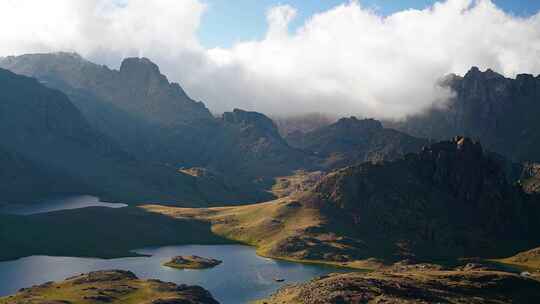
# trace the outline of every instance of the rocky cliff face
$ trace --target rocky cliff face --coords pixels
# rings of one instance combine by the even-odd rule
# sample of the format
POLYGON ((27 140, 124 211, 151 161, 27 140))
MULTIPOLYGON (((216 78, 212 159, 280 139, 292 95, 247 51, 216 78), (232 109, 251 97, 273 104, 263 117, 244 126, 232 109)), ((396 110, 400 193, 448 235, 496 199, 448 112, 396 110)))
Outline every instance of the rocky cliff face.
POLYGON ((398 256, 462 256, 490 254, 496 255, 529 242, 525 247, 538 242, 535 233, 539 230, 535 219, 538 215, 538 204, 518 187, 514 186, 508 182, 500 163, 484 152, 480 144, 463 137, 458 137, 450 141, 440 142, 427 147, 417 154, 410 154, 396 161, 377 164, 366 163, 337 171, 328 175, 304 201, 316 208, 320 208, 327 218, 329 230, 338 231, 368 244, 362 251, 377 251, 376 246, 369 246, 370 242, 386 248, 398 256), (515 244, 508 247, 502 246, 506 242, 515 244))
POLYGON ((455 97, 451 99, 445 109, 432 109, 423 114, 407 118, 405 122, 394 124, 388 124, 411 134, 427 138, 446 139, 461 134, 481 140, 488 149, 502 154, 514 160, 524 161, 531 160, 538 160, 540 156, 540 124, 537 118, 540 113, 540 77, 524 74, 519 75, 514 79, 506 78, 491 70, 483 72, 477 68, 473 68, 463 77, 453 75, 447 76, 442 85, 450 87, 455 93, 455 97))
POLYGON ((338 168, 367 161, 371 161, 375 162, 395 159, 411 152, 418 152, 424 145, 429 144, 427 140, 413 137, 401 132, 390 129, 383 128, 381 122, 373 119, 368 119, 360 120, 354 117, 340 119, 336 123, 315 130, 307 133, 296 133, 290 134, 287 138, 288 142, 293 146, 306 151, 312 152, 324 159, 323 167, 332 168, 338 168))

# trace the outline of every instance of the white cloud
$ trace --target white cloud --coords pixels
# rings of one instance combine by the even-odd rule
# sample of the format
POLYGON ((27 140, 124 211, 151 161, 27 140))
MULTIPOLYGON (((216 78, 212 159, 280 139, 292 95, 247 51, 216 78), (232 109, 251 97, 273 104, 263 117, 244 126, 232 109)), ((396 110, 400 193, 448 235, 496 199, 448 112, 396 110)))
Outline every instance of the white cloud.
POLYGON ((293 33, 287 28, 297 13, 293 7, 286 5, 277 6, 267 11, 268 31, 263 40, 241 42, 231 48, 206 50, 199 45, 196 34, 205 5, 197 0, 124 0, 120 6, 118 2, 91 0, 57 0, 41 1, 19 0, 0 0, 0 55, 59 50, 74 50, 101 63, 118 65, 121 57, 127 55, 144 55, 157 62, 170 78, 180 82, 193 97, 205 101, 212 110, 218 112, 238 107, 274 114, 294 114, 313 112, 382 117, 398 117, 419 111, 437 100, 442 100, 449 94, 434 86, 438 78, 450 72, 465 73, 472 65, 493 69, 509 76, 522 72, 540 74, 540 14, 527 18, 516 17, 499 10, 490 0, 447 0, 424 10, 408 10, 384 17, 354 1, 341 5, 312 17, 293 33))
POLYGON ((162 58, 170 58, 186 51, 201 51, 196 35, 201 16, 207 6, 197 0, 29 0, 0 0, 0 55, 6 55, 37 52, 61 51, 74 51, 92 59, 117 66, 122 57, 156 55, 162 58))

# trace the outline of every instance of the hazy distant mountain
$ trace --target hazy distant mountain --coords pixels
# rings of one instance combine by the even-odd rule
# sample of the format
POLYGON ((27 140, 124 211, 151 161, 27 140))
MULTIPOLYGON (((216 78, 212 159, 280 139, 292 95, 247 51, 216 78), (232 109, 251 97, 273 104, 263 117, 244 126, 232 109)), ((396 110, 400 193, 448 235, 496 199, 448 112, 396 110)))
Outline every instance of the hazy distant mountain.
POLYGON ((313 113, 309 114, 298 115, 288 116, 272 116, 272 118, 275 122, 279 130, 283 137, 286 137, 291 134, 298 133, 305 133, 310 132, 315 130, 329 125, 335 122, 338 117, 331 115, 324 114, 320 113, 313 113))
POLYGON ((201 154, 198 143, 207 134, 193 134, 192 126, 201 121, 203 125, 215 120, 203 103, 192 101, 178 84, 170 83, 155 64, 144 58, 129 58, 123 61, 119 70, 114 70, 88 61, 76 54, 68 53, 51 53, 49 54, 35 54, 4 58, 0 62, 0 66, 19 74, 35 77, 47 86, 58 89, 66 93, 94 128, 109 136, 138 158, 155 161, 178 162, 191 162, 201 154))
POLYGON ((42 86, 36 79, 21 76, 5 70, 0 70, 0 132, 3 152, 0 160, 6 169, 1 176, 5 185, 15 184, 11 195, 4 194, 3 200, 17 198, 17 190, 26 193, 21 197, 42 196, 45 192, 84 193, 100 195, 106 198, 133 201, 146 200, 181 201, 200 202, 205 200, 205 191, 197 188, 197 180, 193 177, 164 166, 150 165, 137 161, 105 135, 94 130, 79 111, 62 92, 42 86))
POLYGON ((369 119, 359 120, 354 117, 344 118, 333 124, 319 128, 307 133, 297 132, 289 134, 287 141, 294 147, 315 153, 318 157, 324 159, 324 167, 329 168, 337 168, 368 161, 373 161, 392 160, 412 152, 418 152, 424 146, 428 144, 427 140, 416 138, 395 130, 383 128, 381 122, 373 119, 369 119))
POLYGON ((450 100, 448 106, 442 109, 432 109, 426 113, 410 117, 405 122, 387 124, 414 135, 428 138, 445 139, 460 134, 480 139, 487 148, 518 161, 535 161, 540 160, 540 97, 540 76, 535 77, 527 74, 518 75, 516 79, 509 79, 491 70, 482 72, 477 68, 473 68, 463 77, 450 75, 443 81, 443 85, 450 87, 455 93, 455 97, 450 100))
POLYGON ((63 86, 89 93, 99 98, 101 102, 109 103, 119 109, 141 118, 150 123, 161 125, 174 125, 203 119, 212 119, 211 114, 202 103, 191 100, 178 84, 169 82, 156 65, 146 58, 128 58, 123 61, 119 70, 112 70, 105 66, 95 64, 86 60, 74 53, 50 53, 48 54, 35 54, 7 57, 0 61, 0 66, 19 74, 35 77, 51 86, 63 86))

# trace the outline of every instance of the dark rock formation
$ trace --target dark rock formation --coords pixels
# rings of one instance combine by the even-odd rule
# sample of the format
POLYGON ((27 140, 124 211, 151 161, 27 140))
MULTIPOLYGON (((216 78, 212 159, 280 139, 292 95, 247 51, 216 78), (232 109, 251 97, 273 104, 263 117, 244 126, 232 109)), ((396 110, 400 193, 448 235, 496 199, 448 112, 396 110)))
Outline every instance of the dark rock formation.
POLYGON ((456 94, 443 109, 432 109, 423 114, 410 117, 404 122, 387 124, 416 136, 438 139, 446 139, 460 134, 481 140, 485 147, 490 150, 501 154, 515 161, 535 161, 540 159, 540 122, 538 118, 540 114, 540 77, 524 74, 519 75, 514 79, 506 78, 490 69, 482 73, 478 68, 473 68, 463 77, 453 75, 447 76, 442 85, 452 89, 456 94))
POLYGON ((460 304, 517 303, 524 304, 540 301, 539 282, 508 273, 493 271, 452 271, 425 270, 421 271, 387 272, 336 274, 321 277, 306 283, 284 287, 271 297, 260 302, 270 304, 287 303, 318 304, 347 304, 370 303, 453 303, 460 304))
POLYGON ((320 182, 312 192, 304 197, 304 203, 320 209, 327 219, 323 230, 350 237, 366 245, 357 248, 356 253, 365 257, 378 256, 391 252, 396 256, 433 258, 439 256, 494 256, 507 254, 518 248, 530 248, 539 243, 537 236, 539 229, 536 218, 540 215, 537 203, 519 188, 508 182, 500 163, 482 150, 480 144, 467 138, 458 137, 453 140, 437 143, 425 148, 419 154, 409 154, 395 161, 376 164, 368 163, 343 169, 330 174, 320 182))

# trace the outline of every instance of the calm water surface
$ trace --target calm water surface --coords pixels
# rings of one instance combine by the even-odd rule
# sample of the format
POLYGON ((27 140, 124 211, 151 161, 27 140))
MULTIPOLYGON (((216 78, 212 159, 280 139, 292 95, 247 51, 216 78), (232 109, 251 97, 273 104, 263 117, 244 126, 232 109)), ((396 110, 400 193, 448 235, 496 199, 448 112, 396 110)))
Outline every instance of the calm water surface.
POLYGON ((99 198, 87 195, 80 195, 76 196, 72 196, 47 199, 37 202, 32 202, 25 204, 9 204, 4 206, 0 205, 0 213, 4 213, 20 215, 28 215, 51 212, 55 211, 91 207, 123 208, 127 206, 126 204, 102 202, 99 198))
POLYGON ((20 288, 50 281, 57 281, 76 274, 97 270, 112 269, 120 269, 133 271, 139 278, 153 278, 171 282, 196 285, 200 285, 209 290, 217 300, 224 304, 234 304, 245 303, 268 296, 284 284, 296 282, 304 282, 314 277, 333 272, 339 272, 345 270, 321 266, 278 261, 257 256, 253 248, 239 245, 201 246, 174 246, 136 250, 137 253, 151 255, 151 257, 137 257, 106 260, 97 259, 62 257, 34 256, 17 260, 0 263, 0 296, 13 293, 20 288), (175 255, 192 255, 221 259, 223 263, 215 268, 203 270, 177 270, 160 265, 175 255), (284 283, 275 282, 276 278, 286 279, 284 283))

